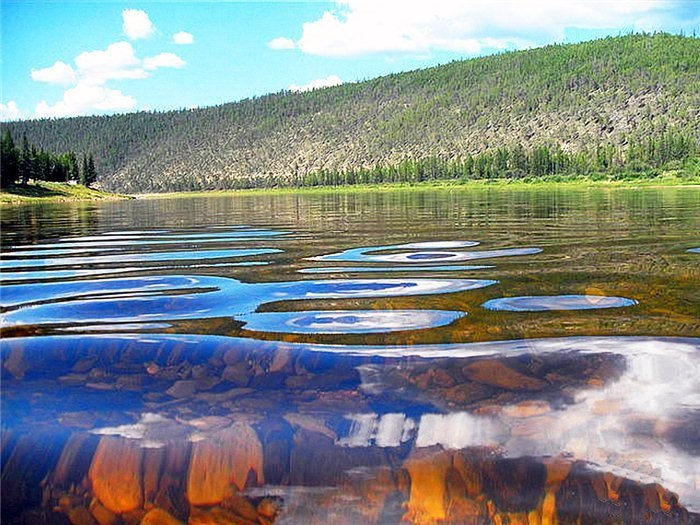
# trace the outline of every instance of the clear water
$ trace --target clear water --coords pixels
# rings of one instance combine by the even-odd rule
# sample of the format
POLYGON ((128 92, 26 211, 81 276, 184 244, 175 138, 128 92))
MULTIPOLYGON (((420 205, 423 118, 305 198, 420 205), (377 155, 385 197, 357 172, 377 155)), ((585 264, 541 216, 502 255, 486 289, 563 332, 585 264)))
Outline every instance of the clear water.
POLYGON ((700 254, 700 188, 617 190, 501 190, 248 196, 7 207, 2 209, 2 325, 2 523, 161 523, 168 519, 197 523, 693 523, 700 521, 700 254))

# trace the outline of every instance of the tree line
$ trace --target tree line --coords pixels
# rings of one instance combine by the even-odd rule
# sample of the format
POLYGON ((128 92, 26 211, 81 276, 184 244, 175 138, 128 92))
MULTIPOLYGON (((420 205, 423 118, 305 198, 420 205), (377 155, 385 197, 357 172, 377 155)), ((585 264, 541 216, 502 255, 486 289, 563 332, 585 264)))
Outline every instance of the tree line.
POLYGON ((384 183, 412 183, 435 180, 524 179, 559 175, 569 177, 599 174, 611 176, 628 175, 638 175, 652 176, 662 169, 686 169, 693 165, 700 167, 698 145, 693 137, 678 132, 667 132, 638 144, 629 145, 625 148, 610 144, 600 144, 594 148, 571 152, 565 152, 559 144, 543 145, 528 149, 520 145, 502 147, 457 159, 444 159, 434 156, 416 160, 407 159, 397 164, 346 170, 322 170, 304 175, 291 181, 293 186, 325 186, 384 183))
POLYGON ((10 132, 5 130, 0 141, 0 161, 1 171, 0 184, 3 188, 16 184, 25 184, 38 181, 65 182, 74 182, 88 187, 97 181, 97 173, 93 156, 83 153, 80 157, 73 151, 56 154, 49 153, 29 143, 27 136, 23 135, 21 146, 17 147, 10 132))
MULTIPOLYGON (((678 132, 671 131, 654 138, 649 138, 642 143, 629 145, 624 148, 609 143, 578 151, 565 152, 559 144, 546 144, 527 149, 521 145, 505 146, 460 158, 443 158, 433 156, 417 159, 408 159, 392 164, 378 164, 372 167, 342 170, 324 169, 308 173, 293 175, 269 174, 236 179, 227 182, 226 186, 211 187, 206 189, 247 189, 258 188, 336 186, 362 184, 405 183, 409 184, 429 181, 450 180, 470 181, 474 180, 504 179, 509 180, 560 176, 564 178, 598 175, 614 178, 619 177, 651 177, 657 175, 664 169, 680 169, 688 171, 700 171, 700 150, 694 137, 678 132)), ((200 188, 183 180, 176 183, 176 191, 192 191, 200 188)))
POLYGON ((586 170, 609 169, 606 165, 634 167, 633 157, 640 164, 659 165, 657 158, 648 162, 627 148, 646 148, 647 142, 671 131, 700 141, 700 126, 696 108, 700 107, 700 39, 691 36, 635 34, 593 41, 497 54, 303 93, 282 92, 213 107, 162 112, 36 120, 0 124, 19 139, 25 132, 30 142, 54 154, 71 150, 93 153, 102 188, 120 192, 171 191, 300 184, 317 179, 319 185, 346 175, 350 178, 432 178, 431 156, 438 158, 444 177, 457 170, 466 177, 515 176, 567 171, 560 163, 581 164, 586 170), (393 174, 404 162, 426 163, 416 172, 393 174), (585 150, 584 159, 563 159, 554 144, 559 143, 567 156, 585 150), (549 161, 541 147, 547 147, 553 160, 549 161), (506 160, 499 147, 509 149, 506 160), (528 159, 514 145, 522 146, 528 159), (467 167, 471 155, 475 166, 467 167), (611 158, 608 144, 615 149, 611 158))

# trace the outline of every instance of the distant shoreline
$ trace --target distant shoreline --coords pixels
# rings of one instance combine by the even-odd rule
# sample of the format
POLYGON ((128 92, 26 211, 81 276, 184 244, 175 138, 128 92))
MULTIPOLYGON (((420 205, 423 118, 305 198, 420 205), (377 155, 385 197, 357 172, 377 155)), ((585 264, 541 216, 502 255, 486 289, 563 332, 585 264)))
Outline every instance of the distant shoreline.
POLYGON ((5 205, 39 203, 70 202, 114 200, 133 199, 128 195, 111 193, 76 184, 42 181, 37 183, 12 185, 9 189, 4 188, 0 189, 0 204, 5 205))
POLYGON ((456 180, 435 180, 409 184, 404 183, 366 184, 331 186, 262 188, 192 191, 188 192, 148 193, 130 195, 111 193, 72 184, 45 182, 37 184, 15 186, 9 191, 4 189, 0 190, 0 204, 6 205, 17 204, 143 199, 162 199, 273 194, 313 194, 397 191, 429 191, 433 190, 462 191, 500 189, 575 189, 596 188, 627 189, 643 187, 700 187, 700 175, 688 175, 680 176, 676 173, 666 173, 658 177, 619 179, 601 179, 585 176, 563 180, 557 177, 549 177, 518 179, 495 179, 460 181, 456 180))
POLYGON ((135 199, 163 199, 243 195, 351 193, 393 191, 426 191, 437 190, 460 191, 499 189, 615 188, 660 187, 700 187, 700 175, 680 176, 673 174, 665 174, 658 177, 621 180, 598 180, 588 177, 583 177, 567 180, 555 180, 551 178, 524 179, 520 180, 502 179, 460 181, 456 180, 436 180, 409 184, 402 183, 365 184, 330 186, 261 188, 220 190, 208 190, 185 192, 152 193, 132 194, 135 199))

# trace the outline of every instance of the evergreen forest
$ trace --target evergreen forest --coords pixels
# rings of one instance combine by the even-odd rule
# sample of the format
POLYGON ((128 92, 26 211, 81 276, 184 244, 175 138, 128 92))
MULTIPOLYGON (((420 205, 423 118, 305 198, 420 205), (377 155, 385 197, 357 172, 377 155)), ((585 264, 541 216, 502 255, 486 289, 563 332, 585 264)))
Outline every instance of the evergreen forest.
POLYGON ((456 179, 518 178, 548 176, 654 174, 668 168, 694 172, 700 171, 700 38, 659 33, 629 35, 494 55, 302 93, 283 92, 207 108, 3 123, 3 182, 7 151, 13 151, 18 167, 33 159, 31 168, 18 168, 17 181, 38 177, 80 178, 82 159, 94 158, 90 173, 108 190, 132 193, 285 186, 307 186, 456 179), (23 137, 20 147, 5 145, 5 137, 23 137))
POLYGON ((29 143, 27 137, 23 135, 21 147, 17 147, 10 131, 4 130, 0 139, 0 164, 2 168, 0 175, 0 185, 4 188, 13 185, 41 181, 78 183, 88 187, 94 184, 97 180, 97 174, 93 155, 82 154, 81 158, 73 151, 56 154, 49 153, 29 143))

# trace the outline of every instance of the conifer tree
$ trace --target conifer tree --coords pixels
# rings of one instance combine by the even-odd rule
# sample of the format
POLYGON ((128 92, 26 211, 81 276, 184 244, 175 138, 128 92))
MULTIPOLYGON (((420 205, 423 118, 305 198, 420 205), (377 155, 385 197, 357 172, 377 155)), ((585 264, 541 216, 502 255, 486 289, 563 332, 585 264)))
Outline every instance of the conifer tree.
POLYGON ((18 168, 18 152, 16 148, 10 132, 6 130, 3 134, 0 140, 0 174, 1 172, 0 182, 3 187, 16 183, 19 177, 18 168))
POLYGON ((86 181, 85 185, 89 187, 97 181, 97 176, 96 169, 94 161, 92 154, 90 154, 87 161, 86 181))
POLYGON ((88 163, 87 154, 83 153, 81 161, 81 165, 79 179, 79 183, 84 186, 88 186, 88 163))

